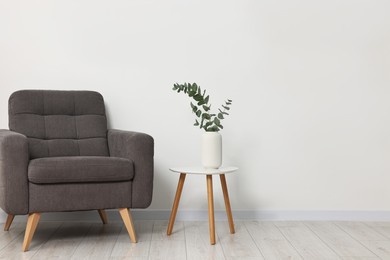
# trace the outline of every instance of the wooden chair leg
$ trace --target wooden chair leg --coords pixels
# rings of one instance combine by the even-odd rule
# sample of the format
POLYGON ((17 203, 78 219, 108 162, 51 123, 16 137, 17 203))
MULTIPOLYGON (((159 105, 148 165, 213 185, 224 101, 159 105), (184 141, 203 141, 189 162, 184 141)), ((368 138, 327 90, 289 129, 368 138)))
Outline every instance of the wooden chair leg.
POLYGON ((128 208, 119 208, 119 212, 125 225, 128 232, 131 240, 133 243, 137 243, 137 240, 135 231, 134 226, 131 215, 128 208))
POLYGON ((8 214, 6 222, 4 226, 4 231, 8 231, 13 221, 14 217, 14 215, 10 214, 8 214))
POLYGON ((38 224, 40 217, 40 213, 33 213, 29 214, 26 228, 24 240, 22 248, 23 252, 27 251, 28 249, 34 234, 38 224))
POLYGON ((108 219, 106 213, 104 209, 99 209, 98 212, 103 223, 104 224, 108 224, 108 219))

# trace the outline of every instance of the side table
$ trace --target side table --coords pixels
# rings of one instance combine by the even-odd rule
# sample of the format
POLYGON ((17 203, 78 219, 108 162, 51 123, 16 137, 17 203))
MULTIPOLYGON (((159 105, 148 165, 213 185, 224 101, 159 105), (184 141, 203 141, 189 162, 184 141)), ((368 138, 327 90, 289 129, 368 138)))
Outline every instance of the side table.
POLYGON ((180 199, 186 175, 188 174, 199 175, 206 175, 207 184, 208 202, 209 227, 210 231, 210 241, 211 245, 215 245, 215 231, 214 208, 213 192, 212 175, 219 175, 223 192, 226 210, 231 234, 234 234, 235 232, 233 220, 227 186, 226 181, 225 174, 233 172, 239 169, 236 167, 221 167, 217 169, 211 169, 200 167, 178 167, 169 169, 174 172, 180 173, 180 176, 175 197, 171 213, 167 231, 167 236, 171 235, 175 220, 180 199))

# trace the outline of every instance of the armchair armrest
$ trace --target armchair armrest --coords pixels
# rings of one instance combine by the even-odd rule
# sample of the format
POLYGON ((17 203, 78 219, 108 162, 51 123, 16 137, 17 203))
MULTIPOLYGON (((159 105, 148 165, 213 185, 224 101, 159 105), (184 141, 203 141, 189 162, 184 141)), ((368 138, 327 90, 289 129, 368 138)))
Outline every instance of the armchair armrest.
POLYGON ((131 159, 134 164, 134 169, 135 173, 132 186, 132 208, 146 208, 151 204, 153 191, 154 151, 154 141, 152 137, 144 133, 125 131, 110 129, 108 132, 108 143, 110 156, 131 159))
POLYGON ((28 140, 26 136, 9 130, 0 130, 0 206, 6 213, 14 215, 27 214, 28 212, 28 180, 27 175, 29 159, 28 144, 28 140))

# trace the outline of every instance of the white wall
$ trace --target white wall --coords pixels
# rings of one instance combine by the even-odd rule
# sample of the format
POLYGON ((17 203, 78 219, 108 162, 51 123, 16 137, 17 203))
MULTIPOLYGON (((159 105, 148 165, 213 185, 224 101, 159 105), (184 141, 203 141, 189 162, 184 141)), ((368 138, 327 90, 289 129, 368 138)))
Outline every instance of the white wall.
MULTIPOLYGON (((100 91, 105 98, 110 127, 147 132, 155 137, 155 181, 154 200, 150 209, 170 209, 179 176, 168 171, 169 166, 198 164, 200 160, 200 131, 192 126, 194 117, 189 109, 189 99, 170 90, 174 82, 196 82, 209 91, 214 108, 226 98, 234 100, 231 116, 223 122, 226 129, 221 132, 224 140, 224 164, 240 166, 238 174, 227 176, 233 209, 246 210, 368 210, 390 211, 390 37, 390 1, 333 0, 329 1, 253 1, 118 0, 28 1, 2 0, 0 5, 0 128, 8 128, 7 99, 13 91, 21 89, 87 89, 100 91)), ((206 190, 205 179, 191 175, 186 181, 180 208, 190 210, 206 210, 206 190)), ((214 182, 216 209, 224 209, 219 182, 214 182)))

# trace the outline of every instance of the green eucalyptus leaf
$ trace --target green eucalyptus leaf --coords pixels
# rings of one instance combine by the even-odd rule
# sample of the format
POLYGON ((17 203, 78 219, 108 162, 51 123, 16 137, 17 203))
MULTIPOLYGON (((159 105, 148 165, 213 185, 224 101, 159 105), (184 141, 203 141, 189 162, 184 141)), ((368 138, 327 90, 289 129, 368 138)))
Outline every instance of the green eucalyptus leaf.
POLYGON ((214 132, 218 132, 219 130, 218 126, 214 126, 210 129, 214 132))
POLYGON ((197 102, 198 100, 198 102, 202 100, 202 96, 198 94, 197 94, 193 97, 197 102))
POLYGON ((196 106, 191 103, 191 107, 193 112, 196 113, 198 109, 196 106))
POLYGON ((201 120, 196 119, 194 125, 206 131, 217 132, 221 129, 223 129, 221 122, 225 117, 225 116, 230 114, 225 111, 229 111, 232 104, 232 100, 228 99, 222 106, 223 110, 219 108, 218 109, 219 112, 216 114, 210 113, 211 109, 211 104, 209 104, 209 95, 206 96, 206 90, 202 90, 196 83, 190 83, 186 82, 182 84, 174 83, 172 90, 178 92, 178 93, 183 92, 193 100, 190 102, 191 110, 201 120))
POLYGON ((209 119, 212 117, 207 113, 203 113, 202 116, 202 118, 209 119))
POLYGON ((210 121, 206 123, 205 126, 206 127, 208 127, 212 125, 214 123, 210 121))

